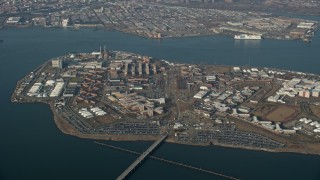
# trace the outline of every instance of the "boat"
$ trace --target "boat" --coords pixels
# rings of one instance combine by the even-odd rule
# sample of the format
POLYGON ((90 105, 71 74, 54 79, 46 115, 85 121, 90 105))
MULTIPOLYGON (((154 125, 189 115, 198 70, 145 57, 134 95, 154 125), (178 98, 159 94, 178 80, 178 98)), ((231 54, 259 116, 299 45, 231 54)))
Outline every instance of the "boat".
POLYGON ((239 34, 241 35, 236 35, 235 34, 234 39, 241 40, 260 40, 261 39, 261 35, 253 35, 243 34, 239 34))

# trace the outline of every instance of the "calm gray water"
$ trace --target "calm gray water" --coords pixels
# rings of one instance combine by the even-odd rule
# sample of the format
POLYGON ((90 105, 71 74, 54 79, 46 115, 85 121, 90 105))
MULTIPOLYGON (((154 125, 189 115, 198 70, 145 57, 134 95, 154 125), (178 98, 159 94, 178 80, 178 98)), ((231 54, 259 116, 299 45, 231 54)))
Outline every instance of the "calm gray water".
MULTIPOLYGON (((129 164, 135 160, 136 156, 94 145, 92 140, 86 140, 62 134, 55 126, 50 109, 46 105, 38 104, 14 104, 9 101, 16 82, 26 74, 50 58, 74 51, 83 52, 90 52, 97 49, 102 45, 106 45, 109 49, 135 52, 177 62, 213 64, 265 66, 308 72, 319 73, 320 61, 319 62, 320 37, 319 32, 311 44, 304 44, 299 41, 286 41, 264 40, 260 42, 235 42, 232 38, 223 36, 215 37, 210 36, 168 39, 160 41, 139 37, 112 31, 93 31, 89 29, 74 31, 63 29, 13 29, 0 31, 0 39, 5 40, 0 45, 0 80, 1 84, 0 97, 1 108, 0 129, 0 179, 104 179, 115 179, 129 164)), ((170 144, 165 143, 154 154, 173 160, 216 171, 248 180, 291 179, 300 179, 315 180, 320 179, 320 156, 295 154, 291 153, 271 153, 216 147, 217 146, 199 147, 170 144)), ((129 179, 222 179, 216 177, 148 159, 129 179)), ((138 151, 144 151, 152 142, 108 142, 108 143, 138 151)))

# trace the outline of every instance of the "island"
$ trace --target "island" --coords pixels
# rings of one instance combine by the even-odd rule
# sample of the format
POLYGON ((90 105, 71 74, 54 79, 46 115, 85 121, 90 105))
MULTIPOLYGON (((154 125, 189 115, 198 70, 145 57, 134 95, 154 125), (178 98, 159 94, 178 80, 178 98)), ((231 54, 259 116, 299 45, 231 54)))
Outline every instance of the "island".
POLYGON ((24 77, 18 82, 11 98, 12 102, 21 103, 45 103, 51 107, 57 127, 64 133, 82 138, 102 140, 129 141, 152 141, 157 140, 165 134, 167 142, 201 146, 210 145, 276 152, 290 152, 314 154, 320 154, 320 76, 315 74, 261 67, 187 64, 175 63, 134 53, 108 50, 100 46, 100 50, 90 53, 71 53, 51 59, 35 69, 24 77))

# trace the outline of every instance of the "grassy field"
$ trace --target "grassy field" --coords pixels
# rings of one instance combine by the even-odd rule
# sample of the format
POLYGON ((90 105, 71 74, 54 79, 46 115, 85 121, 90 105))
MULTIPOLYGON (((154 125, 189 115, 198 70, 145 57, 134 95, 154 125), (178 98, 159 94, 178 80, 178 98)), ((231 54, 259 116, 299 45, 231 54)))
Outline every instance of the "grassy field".
POLYGON ((320 106, 312 105, 310 105, 310 108, 313 114, 319 118, 320 118, 320 106))
POLYGON ((263 105, 256 109, 254 113, 255 116, 262 117, 264 116, 271 111, 277 107, 274 105, 267 104, 263 104, 263 105))
POLYGON ((279 122, 285 122, 291 120, 299 114, 300 112, 299 108, 295 107, 287 106, 280 106, 267 113, 264 117, 264 119, 266 119, 270 121, 279 122))
POLYGON ((220 73, 230 72, 232 68, 231 67, 219 66, 207 66, 206 68, 206 72, 211 72, 209 73, 213 72, 220 73))

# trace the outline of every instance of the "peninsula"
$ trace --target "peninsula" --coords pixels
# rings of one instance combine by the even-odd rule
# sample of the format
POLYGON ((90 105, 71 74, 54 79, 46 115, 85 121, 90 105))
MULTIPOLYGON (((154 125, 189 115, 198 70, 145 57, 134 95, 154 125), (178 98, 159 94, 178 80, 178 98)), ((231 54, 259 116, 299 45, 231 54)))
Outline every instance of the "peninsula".
POLYGON ((82 138, 125 141, 146 140, 156 140, 167 133, 167 142, 195 145, 212 145, 276 152, 288 152, 320 154, 320 76, 315 74, 297 72, 268 68, 219 66, 215 65, 177 64, 167 61, 128 52, 110 51, 101 47, 99 51, 88 53, 72 53, 51 59, 28 74, 19 81, 12 97, 12 102, 23 103, 46 103, 51 107, 56 125, 62 132, 82 138))

